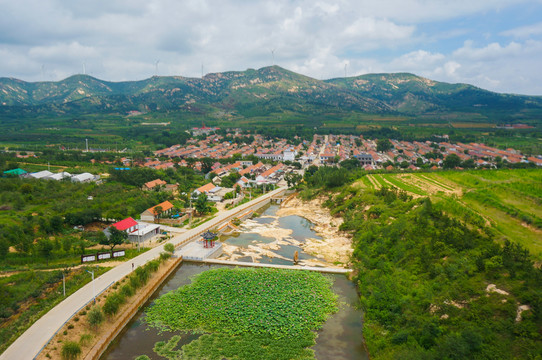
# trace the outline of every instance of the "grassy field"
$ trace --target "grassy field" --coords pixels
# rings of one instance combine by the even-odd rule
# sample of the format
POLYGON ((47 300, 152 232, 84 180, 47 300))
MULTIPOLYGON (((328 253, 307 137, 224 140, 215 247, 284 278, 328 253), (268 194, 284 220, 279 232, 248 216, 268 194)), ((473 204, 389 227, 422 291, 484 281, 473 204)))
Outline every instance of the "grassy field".
POLYGON ((538 258, 542 258, 542 170, 511 170, 455 171, 428 173, 394 174, 370 174, 360 180, 360 184, 368 188, 393 187, 403 190, 416 197, 429 195, 442 210, 458 218, 473 220, 481 226, 489 227, 497 240, 503 242, 508 239, 518 242, 527 248, 538 258))

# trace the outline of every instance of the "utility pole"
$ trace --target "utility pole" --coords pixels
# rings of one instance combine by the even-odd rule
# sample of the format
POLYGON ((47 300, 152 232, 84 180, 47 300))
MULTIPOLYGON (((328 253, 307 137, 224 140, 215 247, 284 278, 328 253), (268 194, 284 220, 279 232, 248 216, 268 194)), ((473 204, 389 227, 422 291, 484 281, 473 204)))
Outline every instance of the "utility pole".
POLYGON ((193 211, 192 206, 192 194, 190 194, 189 201, 190 214, 189 217, 189 228, 190 228, 192 220, 192 215, 193 211))
POLYGON ((92 275, 92 280, 93 296, 93 300, 95 304, 96 302, 96 294, 95 290, 94 275, 94 271, 86 270, 86 271, 92 275))

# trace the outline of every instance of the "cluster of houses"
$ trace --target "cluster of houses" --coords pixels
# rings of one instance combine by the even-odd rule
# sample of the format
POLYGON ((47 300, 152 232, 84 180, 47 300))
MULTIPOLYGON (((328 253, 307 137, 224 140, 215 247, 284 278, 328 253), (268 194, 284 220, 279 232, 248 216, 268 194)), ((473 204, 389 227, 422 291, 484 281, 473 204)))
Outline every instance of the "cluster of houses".
MULTIPOLYGON (((444 158, 451 154, 455 154, 463 161, 472 159, 476 166, 485 167, 494 165, 497 158, 510 163, 533 163, 542 167, 542 156, 523 156, 520 151, 510 148, 502 150, 479 143, 452 143, 448 141, 436 142, 429 141, 421 142, 415 141, 411 142, 407 141, 389 140, 393 147, 385 152, 377 152, 377 142, 360 136, 342 135, 315 135, 304 156, 301 160, 317 161, 321 164, 334 163, 353 158, 357 158, 366 170, 381 168, 388 162, 388 167, 393 168, 393 164, 398 164, 406 161, 413 170, 419 169, 418 164, 432 164, 435 169, 442 166, 444 158)), ((442 140, 448 140, 448 136, 443 136, 442 140)))
POLYGON ((29 173, 22 169, 18 168, 2 172, 6 176, 16 176, 29 178, 60 181, 61 180, 69 180, 73 182, 85 183, 87 182, 98 181, 101 177, 98 175, 94 175, 87 172, 79 174, 72 174, 65 172, 54 173, 50 171, 46 170, 41 171, 37 172, 29 173))

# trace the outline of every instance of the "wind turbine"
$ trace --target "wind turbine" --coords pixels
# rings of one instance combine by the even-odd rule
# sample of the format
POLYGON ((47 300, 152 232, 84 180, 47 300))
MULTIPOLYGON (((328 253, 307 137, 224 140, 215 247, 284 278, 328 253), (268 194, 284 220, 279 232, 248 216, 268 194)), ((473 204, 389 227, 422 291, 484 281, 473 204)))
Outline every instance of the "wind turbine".
POLYGON ((84 61, 82 64, 83 71, 83 75, 86 75, 86 65, 84 61))
POLYGON ((158 65, 160 61, 159 58, 155 63, 155 76, 159 76, 157 75, 158 73, 158 65))
POLYGON ((271 50, 272 58, 272 64, 274 67, 275 63, 275 60, 274 55, 275 49, 273 49, 271 50))

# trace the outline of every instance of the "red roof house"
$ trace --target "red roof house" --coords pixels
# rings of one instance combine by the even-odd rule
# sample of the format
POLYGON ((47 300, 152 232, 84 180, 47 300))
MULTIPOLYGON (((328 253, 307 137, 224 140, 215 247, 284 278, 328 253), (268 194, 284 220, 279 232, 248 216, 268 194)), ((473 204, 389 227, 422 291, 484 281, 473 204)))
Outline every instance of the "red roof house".
POLYGON ((136 230, 138 223, 132 218, 130 217, 125 219, 111 225, 112 226, 121 231, 125 231, 129 233, 136 230))

